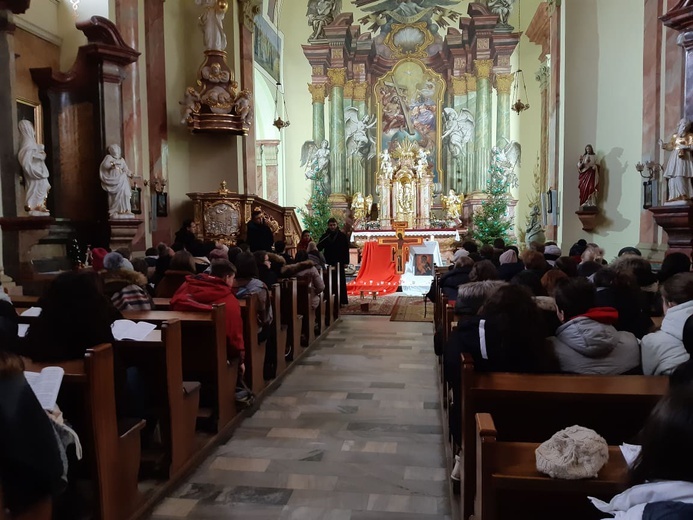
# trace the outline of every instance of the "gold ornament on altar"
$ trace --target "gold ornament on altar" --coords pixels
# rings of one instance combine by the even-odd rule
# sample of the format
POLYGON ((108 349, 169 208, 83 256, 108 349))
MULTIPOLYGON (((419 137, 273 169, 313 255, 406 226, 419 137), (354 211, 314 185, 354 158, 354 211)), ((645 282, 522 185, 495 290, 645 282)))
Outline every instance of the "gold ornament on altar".
POLYGON ((454 190, 450 189, 448 195, 443 195, 441 198, 442 206, 445 213, 445 218, 451 220, 457 220, 461 217, 462 209, 462 202, 463 194, 457 195, 454 190))

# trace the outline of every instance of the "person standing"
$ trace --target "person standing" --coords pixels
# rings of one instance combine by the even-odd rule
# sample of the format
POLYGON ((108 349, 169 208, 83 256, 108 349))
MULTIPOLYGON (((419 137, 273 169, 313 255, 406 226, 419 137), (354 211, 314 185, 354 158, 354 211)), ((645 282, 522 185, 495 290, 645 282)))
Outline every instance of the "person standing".
POLYGON ((274 244, 274 239, 272 231, 265 222, 261 211, 257 210, 254 210, 251 215, 251 219, 247 224, 247 233, 246 242, 248 243, 250 251, 253 252, 262 250, 271 252, 274 244))
POLYGON ((348 305, 348 300, 345 273, 345 268, 349 261, 349 241, 347 235, 339 229, 335 218, 328 219, 328 228, 321 237, 318 243, 318 249, 323 251, 325 258, 327 264, 335 266, 339 264, 340 280, 340 305, 348 305))

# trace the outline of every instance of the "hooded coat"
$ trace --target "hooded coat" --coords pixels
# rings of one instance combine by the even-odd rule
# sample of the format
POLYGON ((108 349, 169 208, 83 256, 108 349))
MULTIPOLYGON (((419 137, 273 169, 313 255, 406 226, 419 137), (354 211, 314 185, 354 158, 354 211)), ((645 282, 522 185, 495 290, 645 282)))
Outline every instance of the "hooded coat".
POLYGON ((306 280, 312 282, 312 289, 313 293, 312 297, 311 306, 315 310, 320 304, 320 295, 325 289, 324 281, 318 270, 314 265, 311 259, 286 266, 282 269, 282 276, 287 277, 294 277, 306 280))
POLYGON ((640 350, 638 340, 631 332, 617 331, 613 325, 618 320, 618 311, 609 307, 594 307, 584 314, 575 317, 566 322, 557 329, 555 337, 547 338, 562 372, 582 374, 615 375, 637 370, 640 365, 640 350))
POLYGON ((136 311, 153 309, 153 303, 146 290, 147 280, 145 276, 138 272, 126 269, 117 269, 115 270, 106 271, 102 274, 104 286, 104 292, 111 300, 114 306, 120 311, 131 310, 136 311))
POLYGON ((171 300, 171 309, 177 311, 210 311, 213 304, 225 303, 225 311, 228 357, 244 357, 243 325, 240 306, 230 287, 221 279, 207 274, 189 275, 186 280, 176 292, 171 300))
POLYGON ((693 300, 669 308, 663 320, 659 331, 645 335, 642 339, 642 355, 643 373, 647 375, 668 375, 681 364, 688 361, 690 357, 683 344, 683 331, 686 321, 693 313, 693 300))

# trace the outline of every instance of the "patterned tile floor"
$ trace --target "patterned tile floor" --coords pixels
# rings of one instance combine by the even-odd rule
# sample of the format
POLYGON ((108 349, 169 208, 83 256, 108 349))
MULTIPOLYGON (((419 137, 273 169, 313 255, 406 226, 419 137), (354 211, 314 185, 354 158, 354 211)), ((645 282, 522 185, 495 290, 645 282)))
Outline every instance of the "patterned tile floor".
POLYGON ((274 393, 266 398, 253 416, 245 420, 226 444, 221 447, 181 486, 154 511, 152 520, 188 519, 372 520, 439 520, 451 518, 432 340, 431 323, 390 322, 388 317, 346 316, 293 370, 274 393))

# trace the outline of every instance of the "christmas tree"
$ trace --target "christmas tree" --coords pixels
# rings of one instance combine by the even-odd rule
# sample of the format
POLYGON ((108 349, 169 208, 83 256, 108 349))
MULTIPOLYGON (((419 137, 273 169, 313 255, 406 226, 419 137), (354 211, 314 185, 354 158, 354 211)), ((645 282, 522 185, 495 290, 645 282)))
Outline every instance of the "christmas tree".
POLYGON ((487 196, 473 216, 473 226, 472 237, 482 244, 492 243, 494 239, 500 238, 507 242, 509 237, 508 233, 512 226, 512 221, 508 216, 508 207, 510 198, 509 191, 512 181, 512 174, 508 173, 501 163, 500 155, 496 152, 489 168, 489 179, 484 192, 487 196))
POLYGON ((304 226, 304 230, 310 231, 312 237, 320 237, 327 228, 328 221, 332 216, 332 211, 328 200, 329 196, 325 188, 324 175, 318 172, 313 179, 312 189, 310 198, 308 202, 308 208, 298 210, 302 217, 304 226))

